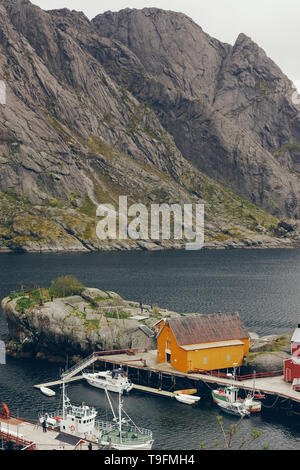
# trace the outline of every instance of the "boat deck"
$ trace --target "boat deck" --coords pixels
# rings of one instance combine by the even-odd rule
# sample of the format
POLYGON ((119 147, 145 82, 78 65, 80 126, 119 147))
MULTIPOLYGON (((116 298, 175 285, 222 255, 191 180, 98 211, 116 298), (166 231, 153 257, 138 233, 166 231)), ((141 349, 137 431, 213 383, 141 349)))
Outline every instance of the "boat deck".
MULTIPOLYGON (((36 450, 75 450, 75 445, 67 442, 69 440, 67 435, 65 440, 63 435, 59 432, 49 429, 44 433, 41 425, 35 424, 23 420, 15 419, 17 418, 4 419, 0 418, 0 427, 3 434, 11 434, 15 437, 19 435, 20 441, 26 441, 35 443, 36 450)), ((85 442, 76 448, 78 450, 88 450, 88 443, 85 442)), ((98 450, 98 447, 94 443, 93 450, 98 450)))

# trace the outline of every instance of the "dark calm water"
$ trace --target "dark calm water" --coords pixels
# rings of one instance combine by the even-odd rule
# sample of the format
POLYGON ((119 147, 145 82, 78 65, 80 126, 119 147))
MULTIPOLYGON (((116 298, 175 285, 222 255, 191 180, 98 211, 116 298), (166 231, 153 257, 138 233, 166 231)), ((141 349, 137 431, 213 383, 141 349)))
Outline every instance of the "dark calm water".
MULTIPOLYGON (((235 250, 229 251, 108 253, 54 255, 0 254, 0 298, 4 297, 20 283, 36 283, 47 286, 53 278, 65 274, 75 274, 85 285, 116 291, 125 298, 154 304, 181 312, 215 313, 219 311, 232 312, 238 311, 249 330, 262 334, 282 333, 291 331, 300 321, 300 250, 235 250)), ((126 409, 137 423, 153 430, 156 449, 198 449, 202 442, 211 443, 221 436, 217 426, 216 416, 220 413, 215 406, 203 401, 197 409, 189 407, 172 400, 147 396, 133 391, 126 399, 126 409)), ((34 420, 39 410, 56 407, 59 403, 59 396, 48 399, 32 388, 34 384, 58 378, 59 366, 35 361, 9 359, 7 365, 0 367, 0 402, 5 401, 14 412, 34 420)), ((237 439, 250 436, 252 429, 259 429, 262 433, 260 440, 252 444, 250 448, 260 448, 266 444, 272 449, 300 449, 300 418, 288 418, 265 411, 261 416, 254 417, 242 423, 241 431, 237 439)), ((68 393, 74 404, 83 400, 97 407, 100 416, 105 418, 108 410, 104 394, 82 383, 69 386, 68 393)), ((224 422, 227 427, 235 422, 236 418, 224 415, 224 422)), ((5 323, 0 313, 0 335, 7 332, 5 323)))

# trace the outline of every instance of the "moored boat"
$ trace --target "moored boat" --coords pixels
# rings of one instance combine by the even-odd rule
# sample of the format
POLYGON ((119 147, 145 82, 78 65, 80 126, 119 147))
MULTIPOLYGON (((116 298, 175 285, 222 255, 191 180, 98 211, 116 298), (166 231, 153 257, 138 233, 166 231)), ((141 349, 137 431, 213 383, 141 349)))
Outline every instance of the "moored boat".
POLYGON ((200 401, 201 397, 189 395, 179 393, 175 395, 175 399, 180 402, 185 404, 192 405, 197 403, 200 401))
POLYGON ((100 439, 103 446, 109 446, 109 448, 117 450, 148 450, 152 449, 153 441, 152 431, 137 426, 123 409, 123 403, 121 393, 119 393, 119 404, 118 415, 116 415, 107 390, 105 390, 114 418, 112 423, 106 423, 100 439))
POLYGON ((116 450, 151 450, 154 441, 151 430, 141 428, 135 424, 123 409, 122 395, 119 391, 119 411, 118 416, 115 412, 109 395, 107 389, 105 390, 114 418, 110 421, 102 421, 96 420, 97 412, 95 408, 87 406, 84 402, 81 406, 75 406, 71 404, 69 399, 65 393, 65 384, 63 381, 63 409, 54 413, 47 413, 41 418, 41 422, 45 419, 48 426, 54 429, 59 429, 61 433, 67 434, 74 437, 79 443, 81 439, 96 444, 99 448, 106 447, 116 450))
POLYGON ((213 400, 221 409, 230 414, 235 415, 242 417, 250 416, 250 413, 245 406, 242 400, 238 399, 238 393, 239 389, 233 386, 229 386, 222 389, 212 390, 212 396, 213 400))
POLYGON ((200 400, 202 398, 193 394, 197 393, 197 389, 188 389, 186 390, 179 390, 174 392, 174 396, 176 400, 180 402, 185 404, 192 405, 198 403, 200 400))
POLYGON ((40 387, 40 391, 45 395, 51 397, 55 396, 56 395, 55 391, 52 390, 52 389, 45 387, 41 386, 43 387, 40 387))
POLYGON ((100 389, 107 390, 113 392, 121 393, 125 392, 128 393, 132 390, 133 384, 127 376, 122 368, 121 368, 110 371, 103 371, 95 373, 91 373, 85 372, 82 375, 85 380, 92 386, 100 389))

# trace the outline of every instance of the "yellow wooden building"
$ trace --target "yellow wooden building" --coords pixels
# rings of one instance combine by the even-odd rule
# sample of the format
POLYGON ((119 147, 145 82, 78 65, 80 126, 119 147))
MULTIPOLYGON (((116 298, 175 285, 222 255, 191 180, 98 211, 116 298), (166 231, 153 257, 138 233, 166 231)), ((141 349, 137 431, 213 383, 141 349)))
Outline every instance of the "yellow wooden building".
POLYGON ((232 314, 223 314, 219 313, 214 315, 187 315, 177 318, 173 318, 161 320, 155 325, 157 336, 157 346, 158 352, 157 359, 159 363, 168 362, 176 369, 182 372, 186 373, 194 371, 206 371, 230 368, 242 365, 244 357, 249 353, 249 335, 238 313, 232 314))

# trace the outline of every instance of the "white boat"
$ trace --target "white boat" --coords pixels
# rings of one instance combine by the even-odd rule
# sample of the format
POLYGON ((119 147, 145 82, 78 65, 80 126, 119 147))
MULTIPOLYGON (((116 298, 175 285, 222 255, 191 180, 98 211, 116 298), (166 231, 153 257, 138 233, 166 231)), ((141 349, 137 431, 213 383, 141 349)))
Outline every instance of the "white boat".
POLYGON ((118 416, 116 415, 107 390, 105 390, 113 415, 112 421, 100 421, 96 420, 97 412, 94 407, 89 407, 84 403, 80 406, 73 406, 65 393, 65 382, 63 381, 62 387, 63 405, 63 409, 54 413, 47 413, 41 417, 41 422, 45 419, 49 427, 53 429, 59 429, 61 433, 67 434, 74 437, 75 442, 88 441, 97 444, 100 449, 103 446, 117 450, 151 450, 154 441, 150 430, 138 427, 133 422, 123 409, 122 395, 119 391, 119 411, 118 416))
POLYGON ((256 413, 261 411, 262 406, 261 402, 254 399, 254 395, 249 393, 246 398, 247 399, 243 400, 243 403, 246 409, 251 413, 256 413))
POLYGON ((101 436, 101 444, 115 450, 148 450, 152 449, 153 443, 152 431, 137 426, 123 409, 123 405, 121 393, 119 393, 119 404, 118 417, 116 414, 113 407, 107 390, 105 390, 112 412, 114 417, 113 422, 110 426, 110 428, 104 431, 101 436), (123 413, 125 416, 123 419, 123 413))
POLYGON ((51 397, 52 397, 56 395, 55 391, 52 390, 52 389, 45 387, 40 387, 40 391, 45 395, 51 397))
POLYGON ((115 369, 111 371, 104 371, 96 373, 83 373, 82 376, 91 386, 113 392, 121 393, 125 392, 128 393, 133 389, 133 384, 126 375, 124 370, 121 368, 119 369, 115 369))
POLYGON ((239 389, 232 386, 230 386, 223 389, 212 390, 212 396, 213 400, 221 409, 230 414, 235 415, 242 417, 250 416, 250 411, 248 411, 242 400, 238 399, 238 393, 239 389))
POLYGON ((178 401, 185 404, 191 405, 195 404, 200 401, 201 397, 179 393, 174 395, 177 401, 178 401))

